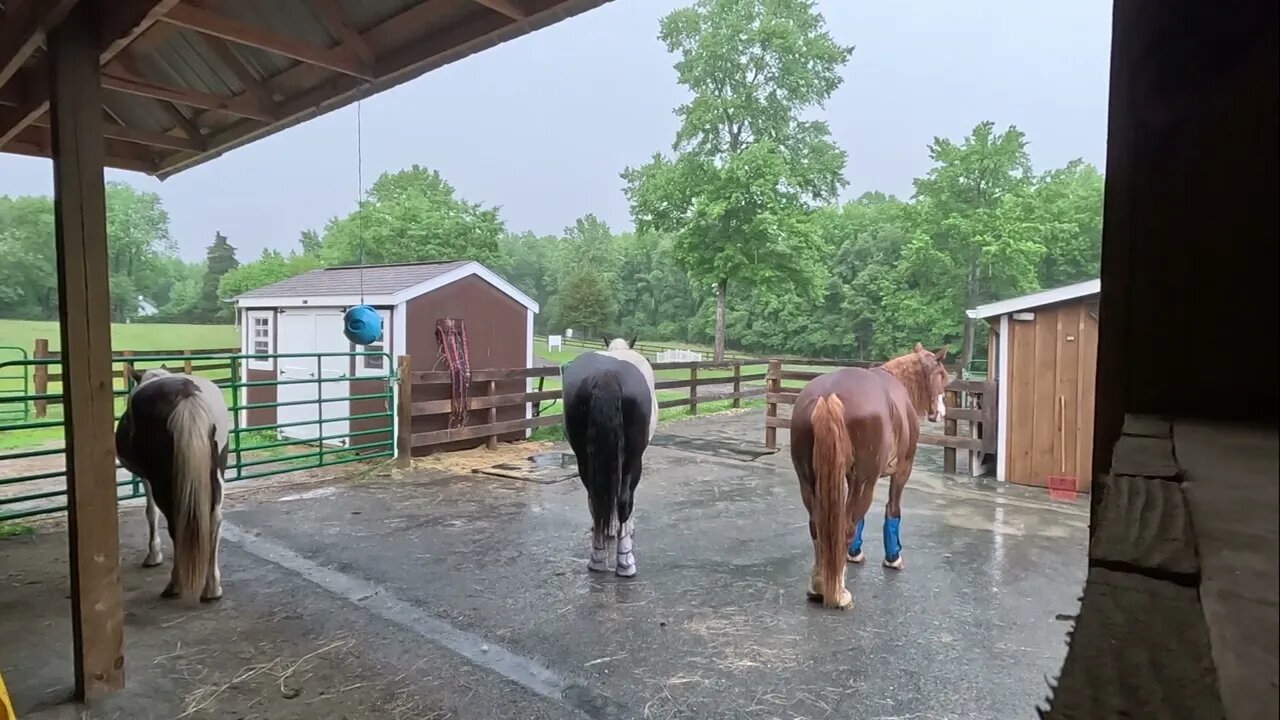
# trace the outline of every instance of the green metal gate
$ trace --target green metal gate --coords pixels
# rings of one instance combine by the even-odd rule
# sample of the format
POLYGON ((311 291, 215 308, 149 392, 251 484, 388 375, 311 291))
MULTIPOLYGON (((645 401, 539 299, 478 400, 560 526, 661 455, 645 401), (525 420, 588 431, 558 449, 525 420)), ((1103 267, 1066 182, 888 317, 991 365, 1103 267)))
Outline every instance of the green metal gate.
MULTIPOLYGON (((213 354, 209 355, 140 355, 113 359, 116 420, 122 414, 131 385, 129 367, 142 371, 167 364, 174 372, 200 361, 194 373, 206 377, 222 387, 232 418, 227 482, 231 482, 395 456, 395 365, 388 353, 372 352, 336 353, 213 354), (340 376, 287 380, 248 380, 244 370, 248 361, 313 358, 320 367, 324 358, 346 357, 353 366, 362 357, 381 357, 384 374, 344 373, 340 376), (252 387, 308 384, 316 386, 316 399, 251 403, 247 401, 252 387), (284 423, 245 424, 250 411, 315 404, 316 418, 284 423), (377 387, 377 391, 326 398, 320 386, 339 381, 377 387), (318 436, 304 439, 284 438, 281 429, 315 424, 318 436), (344 402, 348 411, 343 415, 324 417, 325 405, 344 402), (347 422, 348 432, 324 435, 325 423, 347 422), (366 401, 379 409, 355 414, 350 411, 352 401, 366 401), (332 442, 346 439, 352 447, 333 448, 332 442), (350 426, 358 421, 369 426, 358 431, 350 426), (300 447, 302 452, 285 452, 300 447)), ((66 499, 61 386, 51 383, 50 392, 35 395, 25 382, 19 391, 0 393, 0 522, 65 511, 66 499), (49 404, 49 418, 33 421, 29 412, 3 414, 5 406, 29 407, 41 399, 49 404)), ((24 355, 18 359, 0 361, 0 377, 29 378, 35 366, 59 366, 58 358, 32 359, 24 355)), ((118 497, 123 500, 144 496, 142 482, 117 466, 118 497)))

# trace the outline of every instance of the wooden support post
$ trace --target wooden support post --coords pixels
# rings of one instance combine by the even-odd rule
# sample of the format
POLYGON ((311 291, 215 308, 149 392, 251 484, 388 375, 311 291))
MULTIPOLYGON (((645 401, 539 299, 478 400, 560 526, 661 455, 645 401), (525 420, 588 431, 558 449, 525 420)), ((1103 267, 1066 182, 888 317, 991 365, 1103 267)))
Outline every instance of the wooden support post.
MULTIPOLYGON (((40 364, 34 367, 34 394, 41 395, 49 393, 49 365, 40 364)), ((33 357, 37 359, 48 359, 50 355, 49 350, 49 343, 47 339, 42 338, 35 340, 33 357)), ((35 418, 43 418, 47 416, 48 404, 47 400, 35 400, 35 418)))
POLYGON ((192 354, 191 350, 187 349, 182 351, 184 357, 183 364, 183 373, 189 375, 193 374, 193 363, 190 357, 192 354))
MULTIPOLYGON (((943 469, 944 473, 955 474, 957 467, 957 450, 953 447, 943 447, 944 460, 943 469)), ((944 421, 944 435, 949 436, 955 436, 958 434, 957 429, 957 421, 948 416, 944 421)), ((945 393, 946 403, 949 408, 954 408, 959 405, 957 393, 948 389, 945 393)))
POLYGON ((99 53, 99 3, 81 2, 70 11, 63 23, 50 33, 48 43, 57 262, 66 448, 66 467, 73 643, 76 695, 80 701, 97 699, 124 686, 123 609, 120 575, 114 441, 110 312, 99 53))
MULTIPOLYGON (((134 367, 132 362, 127 360, 121 363, 121 369, 122 389, 128 389, 130 386, 130 380, 134 367)), ((121 358, 132 358, 135 352, 131 350, 125 350, 120 353, 121 358)))
MULTIPOLYGON (((497 410, 496 406, 490 406, 487 411, 486 424, 493 426, 497 421, 497 410)), ((486 446, 487 450, 496 450, 498 438, 496 434, 492 434, 487 437, 486 446)), ((496 382, 491 380, 486 382, 486 394, 491 398, 496 395, 496 382)))
POLYGON ((741 408, 741 399, 740 395, 742 390, 741 379, 741 362, 736 360, 733 364, 733 376, 732 391, 735 396, 732 400, 731 405, 732 409, 737 409, 741 408))
POLYGON ((412 396, 411 357, 401 355, 398 359, 398 390, 396 396, 396 466, 402 469, 407 469, 411 466, 412 414, 412 396))
MULTIPOLYGON (((780 378, 781 366, 781 360, 769 360, 766 379, 766 392, 770 394, 776 394, 781 392, 781 382, 780 378)), ((777 429, 768 424, 766 424, 765 434, 765 448, 774 451, 777 447, 777 429)), ((766 423, 771 418, 776 418, 778 414, 778 407, 776 401, 768 400, 766 408, 766 423)))
POLYGON ((688 415, 697 415, 698 411, 698 368, 695 364, 690 370, 690 401, 688 415))

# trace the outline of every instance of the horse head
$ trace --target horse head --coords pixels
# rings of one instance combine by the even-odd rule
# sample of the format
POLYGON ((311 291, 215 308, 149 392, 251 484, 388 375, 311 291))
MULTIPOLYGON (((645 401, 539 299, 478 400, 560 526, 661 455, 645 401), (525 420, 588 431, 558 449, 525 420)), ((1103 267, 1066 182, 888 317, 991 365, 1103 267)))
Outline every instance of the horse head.
POLYGON ((153 380, 157 378, 167 376, 171 374, 163 363, 159 368, 152 368, 140 373, 135 368, 130 368, 130 372, 133 383, 134 391, 139 386, 146 382, 153 380))
POLYGON ((623 338, 616 338, 608 342, 606 346, 608 350, 612 351, 630 349, 631 345, 623 338))
POLYGON ((944 345, 939 351, 931 351, 923 347, 921 343, 917 342, 914 349, 915 355, 920 358, 922 370, 924 374, 923 380, 927 384, 928 394, 932 400, 926 413, 929 420, 934 422, 943 420, 946 416, 945 395, 947 385, 952 381, 952 377, 943 363, 949 352, 949 345, 944 345))

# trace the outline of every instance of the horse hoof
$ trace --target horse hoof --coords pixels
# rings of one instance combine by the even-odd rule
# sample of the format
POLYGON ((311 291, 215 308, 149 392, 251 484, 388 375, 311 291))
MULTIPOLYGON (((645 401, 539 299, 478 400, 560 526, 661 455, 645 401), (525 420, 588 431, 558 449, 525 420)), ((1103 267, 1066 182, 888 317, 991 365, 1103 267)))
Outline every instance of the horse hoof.
POLYGON ((180 594, 170 586, 168 586, 161 592, 161 598, 166 599, 170 599, 177 598, 180 594))
POLYGON ((163 556, 158 556, 154 557, 148 556, 142 561, 141 567, 148 568, 156 567, 162 564, 163 560, 163 556))
POLYGON ((856 553, 851 553, 847 555, 847 561, 856 564, 860 564, 864 562, 865 556, 863 552, 860 551, 856 553))
POLYGON ((618 566, 615 571, 615 574, 619 577, 629 578, 634 577, 637 573, 637 568, 635 564, 628 566, 618 566))
POLYGON ((904 568, 903 558, 900 556, 893 560, 886 559, 884 562, 884 566, 891 569, 900 570, 904 568))
POLYGON ((806 591, 806 596, 807 600, 811 603, 819 604, 823 602, 823 594, 810 590, 806 591))
POLYGON ((199 599, 201 603, 210 604, 219 602, 222 598, 222 593, 220 592, 215 596, 203 596, 199 599))
POLYGON ((589 561, 587 567, 590 572, 604 573, 609 570, 607 563, 603 561, 598 562, 594 561, 589 561))

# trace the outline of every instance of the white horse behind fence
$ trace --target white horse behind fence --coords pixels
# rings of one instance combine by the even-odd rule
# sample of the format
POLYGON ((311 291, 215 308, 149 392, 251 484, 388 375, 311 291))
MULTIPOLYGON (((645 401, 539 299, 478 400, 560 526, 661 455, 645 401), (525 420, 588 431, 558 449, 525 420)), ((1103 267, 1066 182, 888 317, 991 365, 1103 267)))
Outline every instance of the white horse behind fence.
POLYGON ((683 349, 669 349, 660 351, 655 354, 655 362, 659 363, 674 362, 700 362, 704 359, 701 353, 683 349))

